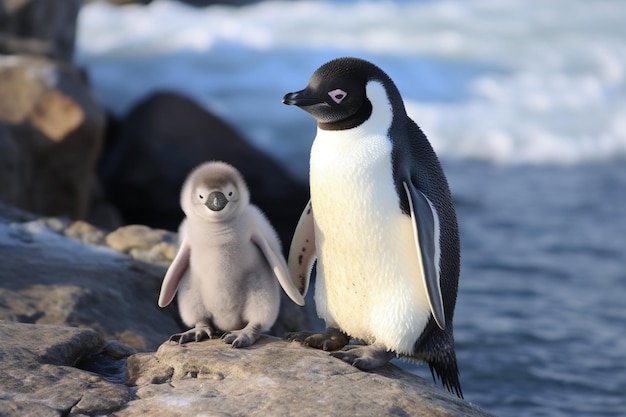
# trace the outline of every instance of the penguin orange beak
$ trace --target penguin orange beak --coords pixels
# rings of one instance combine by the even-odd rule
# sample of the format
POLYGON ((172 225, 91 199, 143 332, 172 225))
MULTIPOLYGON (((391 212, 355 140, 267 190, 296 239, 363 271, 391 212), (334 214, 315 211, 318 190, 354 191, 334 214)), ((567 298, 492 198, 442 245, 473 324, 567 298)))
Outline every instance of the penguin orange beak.
POLYGON ((306 89, 296 92, 288 93, 283 97, 282 102, 287 105, 295 105, 300 107, 323 103, 324 101, 316 97, 310 95, 306 89))

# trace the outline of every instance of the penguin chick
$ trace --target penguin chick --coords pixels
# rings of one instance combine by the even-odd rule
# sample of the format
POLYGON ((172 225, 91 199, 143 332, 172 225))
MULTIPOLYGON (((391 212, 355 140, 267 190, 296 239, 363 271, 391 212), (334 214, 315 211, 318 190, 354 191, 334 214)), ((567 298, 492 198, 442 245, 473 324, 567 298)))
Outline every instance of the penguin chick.
POLYGON ((178 290, 178 304, 181 317, 186 324, 195 327, 188 331, 171 336, 170 340, 185 343, 193 340, 198 341, 223 333, 222 339, 234 347, 245 347, 257 342, 261 332, 269 330, 277 318, 280 302, 278 283, 298 306, 304 304, 303 296, 290 277, 276 232, 259 209, 250 203, 250 195, 242 176, 234 167, 222 162, 207 162, 194 169, 187 178, 182 188, 180 203, 186 216, 179 228, 179 249, 163 280, 158 305, 163 308, 170 303, 178 290))
POLYGON ((412 361, 425 361, 447 389, 462 397, 454 344, 452 320, 457 296, 460 251, 456 215, 447 181, 438 159, 424 133, 407 115, 400 93, 388 75, 372 63, 356 58, 339 58, 325 64, 315 71, 305 89, 284 95, 283 103, 298 106, 317 120, 317 132, 310 154, 310 201, 300 219, 290 248, 289 265, 293 277, 307 281, 314 263, 316 267, 315 303, 318 314, 327 324, 327 333, 298 332, 285 335, 288 339, 300 341, 306 345, 327 350, 344 349, 332 355, 366 371, 381 366, 395 356, 412 361), (364 342, 365 346, 347 345, 351 338, 364 342))

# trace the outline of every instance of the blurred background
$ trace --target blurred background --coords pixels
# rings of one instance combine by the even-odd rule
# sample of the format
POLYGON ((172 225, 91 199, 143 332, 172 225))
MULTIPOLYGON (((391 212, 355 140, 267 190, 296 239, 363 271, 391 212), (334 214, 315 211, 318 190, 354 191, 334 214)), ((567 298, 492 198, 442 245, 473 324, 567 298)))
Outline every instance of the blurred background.
MULTIPOLYGON (((357 56, 375 62, 397 83, 411 117, 422 127, 442 161, 456 202, 462 240, 462 266, 454 329, 464 398, 500 416, 622 416, 626 407, 626 20, 626 3, 620 0, 574 0, 270 1, 230 4, 158 0, 121 6, 103 2, 88 2, 77 8, 74 52, 62 59, 79 69, 102 112, 104 130, 96 148, 89 206, 79 214, 105 226, 117 223, 142 223, 174 230, 182 215, 178 207, 178 190, 189 168, 208 157, 232 161, 244 174, 252 189, 252 200, 267 212, 286 245, 307 197, 308 154, 317 127, 310 115, 280 103, 283 94, 303 88, 316 67, 337 56, 357 56), (93 208, 108 206, 107 216, 93 208)), ((427 366, 404 366, 430 380, 427 366)))

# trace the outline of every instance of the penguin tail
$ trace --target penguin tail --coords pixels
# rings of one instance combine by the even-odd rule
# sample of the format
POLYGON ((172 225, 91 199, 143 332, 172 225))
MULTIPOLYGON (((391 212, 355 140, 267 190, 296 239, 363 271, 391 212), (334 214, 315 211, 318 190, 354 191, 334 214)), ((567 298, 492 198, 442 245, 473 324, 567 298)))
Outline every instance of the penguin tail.
POLYGON ((460 384, 459 377, 459 372, 455 352, 452 350, 451 352, 447 352, 443 357, 438 355, 438 358, 433 358, 427 361, 434 381, 438 379, 449 392, 456 394, 459 398, 464 399, 460 384))

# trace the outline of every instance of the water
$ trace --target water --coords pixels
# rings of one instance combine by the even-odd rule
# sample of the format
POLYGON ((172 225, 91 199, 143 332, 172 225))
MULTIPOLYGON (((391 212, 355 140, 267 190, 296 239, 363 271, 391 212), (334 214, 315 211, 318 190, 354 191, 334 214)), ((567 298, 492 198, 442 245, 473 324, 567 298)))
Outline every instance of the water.
POLYGON ((623 164, 613 164, 558 167, 502 167, 471 164, 457 164, 447 169, 456 194, 462 239, 463 263, 455 325, 460 366, 469 399, 503 416, 622 416, 626 410, 625 382, 626 338, 621 330, 626 322, 624 298, 626 291, 626 257, 624 253, 624 237, 626 233, 626 171, 623 164))
MULTIPOLYGON (((184 92, 234 124, 246 137, 287 166, 293 174, 306 179, 308 154, 315 129, 312 119, 302 111, 280 104, 282 94, 303 88, 313 70, 335 56, 352 55, 370 59, 387 71, 403 94, 409 113, 424 129, 444 163, 457 206, 462 242, 462 269, 455 325, 461 380, 466 399, 500 416, 626 416, 626 253, 626 4, 619 0, 507 0, 386 2, 326 1, 266 2, 241 8, 217 7, 196 10, 168 1, 156 1, 150 6, 116 8, 98 3, 85 7, 80 17, 77 62, 87 68, 99 99, 115 113, 122 114, 147 93, 161 87, 184 92)), ((424 365, 414 371, 430 379, 424 365)))

